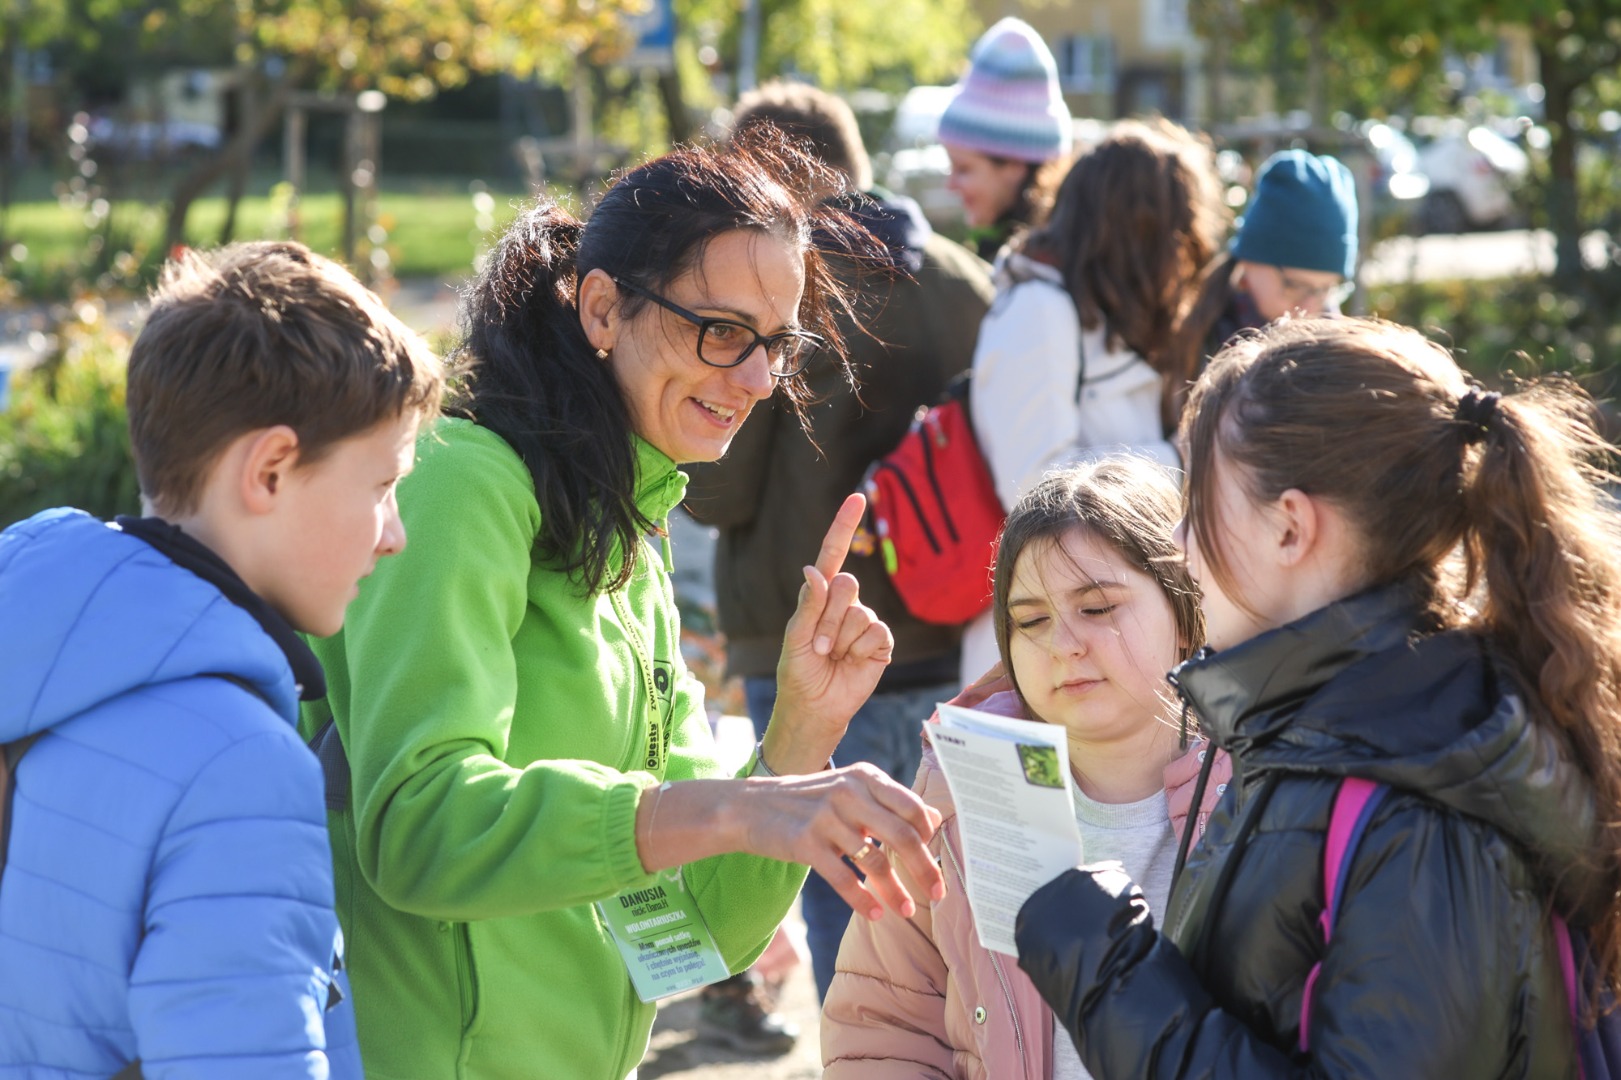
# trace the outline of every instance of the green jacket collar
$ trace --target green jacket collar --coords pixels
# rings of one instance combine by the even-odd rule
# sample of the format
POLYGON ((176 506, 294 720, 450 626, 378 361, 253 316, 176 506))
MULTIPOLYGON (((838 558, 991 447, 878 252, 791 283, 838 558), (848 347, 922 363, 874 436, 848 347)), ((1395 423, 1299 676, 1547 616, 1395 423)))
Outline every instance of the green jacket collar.
POLYGON ((637 483, 636 506, 649 520, 662 523, 684 497, 688 479, 669 457, 639 436, 633 436, 636 459, 637 483))
POLYGON ((674 574, 673 558, 668 535, 668 515, 682 502, 689 477, 678 469, 673 460, 639 436, 633 436, 633 443, 637 457, 636 469, 637 475, 636 505, 639 511, 656 526, 660 539, 659 549, 665 571, 674 574))

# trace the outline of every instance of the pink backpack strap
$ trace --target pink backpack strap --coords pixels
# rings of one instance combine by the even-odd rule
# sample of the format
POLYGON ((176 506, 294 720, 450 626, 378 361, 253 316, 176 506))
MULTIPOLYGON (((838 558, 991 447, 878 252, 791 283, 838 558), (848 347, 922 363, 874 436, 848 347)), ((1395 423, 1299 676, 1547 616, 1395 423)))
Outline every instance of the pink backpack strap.
MULTIPOLYGON (((1383 784, 1357 777, 1346 777, 1340 782, 1331 811, 1323 861, 1324 908, 1319 921, 1325 949, 1330 941, 1346 878, 1360 840, 1374 809, 1389 789, 1383 784)), ((1308 974, 1302 998, 1299 1032, 1299 1049, 1309 1051, 1309 1025, 1315 986, 1321 967, 1320 960, 1308 974)))
MULTIPOLYGON (((1572 1029, 1578 1033, 1578 1046, 1582 1022, 1576 965, 1572 940, 1568 925, 1560 915, 1554 914, 1551 919, 1572 1021, 1572 1029)), ((1580 1053, 1577 1057, 1577 1080, 1585 1080, 1586 1070, 1580 1053)))

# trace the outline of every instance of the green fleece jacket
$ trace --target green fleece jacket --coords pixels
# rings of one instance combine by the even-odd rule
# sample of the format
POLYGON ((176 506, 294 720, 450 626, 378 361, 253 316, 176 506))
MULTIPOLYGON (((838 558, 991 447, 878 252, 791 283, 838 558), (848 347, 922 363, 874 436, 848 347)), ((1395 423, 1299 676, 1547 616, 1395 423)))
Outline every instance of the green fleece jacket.
MULTIPOLYGON (((636 853, 634 821, 639 792, 656 780, 719 776, 700 687, 684 668, 667 555, 643 543, 633 579, 618 592, 590 594, 532 554, 540 517, 531 477, 518 455, 500 437, 467 421, 449 419, 419 441, 419 463, 398 492, 409 544, 364 582, 340 635, 314 643, 330 680, 327 700, 305 707, 305 735, 333 715, 353 769, 350 809, 330 815, 337 890, 363 1055, 370 1080, 550 1080, 623 1080, 644 1055, 655 1009, 637 1000, 622 960, 592 902, 649 882, 636 853)), ((804 867, 745 855, 724 855, 688 866, 687 879, 731 969, 741 971, 762 949, 801 887, 804 867)), ((639 508, 660 522, 681 499, 686 479, 664 455, 638 439, 639 508)))

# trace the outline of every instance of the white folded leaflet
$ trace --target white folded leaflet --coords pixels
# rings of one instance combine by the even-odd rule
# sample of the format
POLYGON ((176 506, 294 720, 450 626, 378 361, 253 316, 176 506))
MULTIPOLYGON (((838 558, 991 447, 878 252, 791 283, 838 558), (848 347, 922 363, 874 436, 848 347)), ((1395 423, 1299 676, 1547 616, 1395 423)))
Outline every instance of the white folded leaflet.
POLYGON ((1017 956, 1013 930, 1018 912, 1033 891, 1082 861, 1082 842, 1073 807, 1072 783, 1064 728, 1039 722, 1013 719, 947 704, 939 705, 940 723, 931 729, 931 741, 953 796, 966 863, 966 891, 981 943, 986 949, 1017 956))

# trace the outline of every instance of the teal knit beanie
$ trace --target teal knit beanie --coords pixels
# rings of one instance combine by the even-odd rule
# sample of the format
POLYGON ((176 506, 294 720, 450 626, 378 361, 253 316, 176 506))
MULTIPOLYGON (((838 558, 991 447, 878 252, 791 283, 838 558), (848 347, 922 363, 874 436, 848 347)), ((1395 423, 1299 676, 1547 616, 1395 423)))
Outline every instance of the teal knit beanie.
POLYGON ((1231 249, 1237 259, 1276 266, 1331 272, 1350 280, 1354 275, 1358 251, 1358 210, 1354 180, 1348 168, 1334 156, 1315 156, 1299 149, 1275 153, 1263 166, 1256 183, 1256 187, 1231 249))

